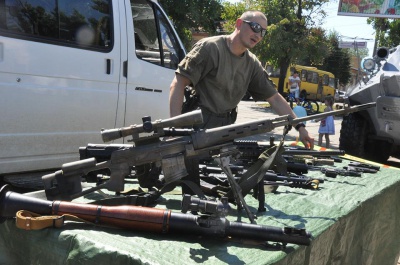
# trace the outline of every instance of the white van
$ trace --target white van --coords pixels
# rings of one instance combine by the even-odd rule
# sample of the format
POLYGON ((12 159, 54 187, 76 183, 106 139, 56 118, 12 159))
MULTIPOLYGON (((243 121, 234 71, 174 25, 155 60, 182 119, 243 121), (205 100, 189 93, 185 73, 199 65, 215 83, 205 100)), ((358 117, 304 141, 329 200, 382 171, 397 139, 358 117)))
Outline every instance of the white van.
POLYGON ((79 159, 79 147, 91 143, 102 143, 100 132, 101 128, 115 128, 140 123, 143 116, 150 116, 154 119, 169 117, 168 102, 169 86, 173 78, 176 67, 185 54, 183 46, 166 15, 156 1, 142 0, 0 0, 0 175, 11 173, 58 168, 64 163, 79 159))

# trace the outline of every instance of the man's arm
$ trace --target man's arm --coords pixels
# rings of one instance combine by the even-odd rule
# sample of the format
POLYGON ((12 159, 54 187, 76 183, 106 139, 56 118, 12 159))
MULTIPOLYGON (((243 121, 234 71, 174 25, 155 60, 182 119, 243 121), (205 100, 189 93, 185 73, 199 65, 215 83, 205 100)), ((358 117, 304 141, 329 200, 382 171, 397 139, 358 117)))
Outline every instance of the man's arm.
POLYGON ((170 117, 173 117, 181 114, 182 106, 184 95, 184 91, 186 86, 190 85, 191 81, 186 77, 182 75, 178 74, 175 74, 175 76, 170 86, 169 104, 170 110, 170 117))
MULTIPOLYGON (((285 115, 290 114, 293 118, 297 118, 295 114, 286 101, 279 93, 275 93, 274 95, 267 99, 271 106, 278 115, 285 115)), ((304 145, 305 147, 309 147, 311 149, 315 148, 314 147, 314 138, 310 137, 310 136, 308 132, 305 128, 306 127, 300 127, 299 130, 299 138, 304 145)))

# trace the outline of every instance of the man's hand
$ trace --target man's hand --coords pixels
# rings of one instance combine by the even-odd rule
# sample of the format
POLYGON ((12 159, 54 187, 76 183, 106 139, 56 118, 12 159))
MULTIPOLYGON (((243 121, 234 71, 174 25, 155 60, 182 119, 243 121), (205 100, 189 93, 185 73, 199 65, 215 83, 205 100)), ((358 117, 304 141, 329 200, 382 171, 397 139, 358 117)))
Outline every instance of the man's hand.
POLYGON ((314 138, 310 136, 308 132, 305 128, 306 127, 300 127, 299 130, 299 138, 302 143, 303 143, 305 147, 310 149, 313 150, 314 148, 314 138))

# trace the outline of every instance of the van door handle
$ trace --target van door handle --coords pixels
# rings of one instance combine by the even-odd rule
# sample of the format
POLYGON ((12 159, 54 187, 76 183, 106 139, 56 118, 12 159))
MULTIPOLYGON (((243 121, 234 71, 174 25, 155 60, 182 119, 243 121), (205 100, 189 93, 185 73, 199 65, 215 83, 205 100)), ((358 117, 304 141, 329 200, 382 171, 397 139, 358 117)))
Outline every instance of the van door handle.
POLYGON ((128 67, 128 63, 129 62, 125 61, 123 63, 123 77, 127 78, 125 77, 127 77, 128 67))
POLYGON ((106 59, 106 74, 110 75, 111 73, 111 59, 106 59))

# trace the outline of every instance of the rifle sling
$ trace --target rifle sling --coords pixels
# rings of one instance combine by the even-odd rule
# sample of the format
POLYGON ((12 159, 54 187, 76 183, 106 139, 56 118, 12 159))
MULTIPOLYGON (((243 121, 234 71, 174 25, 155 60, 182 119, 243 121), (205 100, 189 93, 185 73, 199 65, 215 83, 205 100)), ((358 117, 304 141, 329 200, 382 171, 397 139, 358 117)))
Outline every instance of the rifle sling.
POLYGON ((65 220, 81 222, 92 224, 92 223, 77 217, 73 215, 65 214, 60 216, 58 215, 52 215, 42 216, 36 213, 24 210, 21 210, 16 213, 16 226, 21 229, 28 230, 40 230, 45 228, 52 227, 59 228, 63 226, 65 220))
MULTIPOLYGON (((263 180, 265 174, 272 166, 278 162, 280 163, 282 158, 282 154, 285 150, 283 145, 285 137, 289 130, 286 126, 281 140, 278 146, 274 146, 271 148, 266 150, 262 153, 254 164, 243 174, 238 182, 242 192, 242 195, 245 196, 263 180)), ((232 190, 226 193, 223 191, 218 191, 221 193, 225 193, 227 197, 231 200, 233 196, 232 190)))
POLYGON ((284 150, 283 146, 285 135, 284 135, 278 146, 274 146, 274 147, 263 152, 260 156, 256 163, 253 165, 244 173, 239 181, 239 185, 242 190, 243 196, 247 195, 259 182, 263 180, 265 173, 274 165, 277 158, 281 156, 284 150), (274 151, 270 156, 269 154, 273 149, 274 151))

